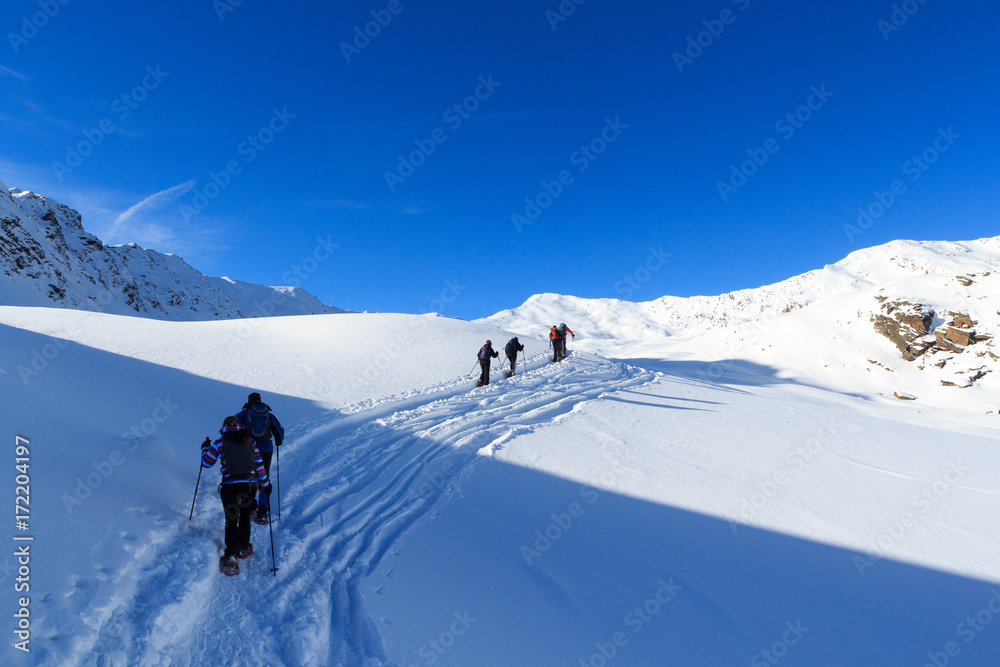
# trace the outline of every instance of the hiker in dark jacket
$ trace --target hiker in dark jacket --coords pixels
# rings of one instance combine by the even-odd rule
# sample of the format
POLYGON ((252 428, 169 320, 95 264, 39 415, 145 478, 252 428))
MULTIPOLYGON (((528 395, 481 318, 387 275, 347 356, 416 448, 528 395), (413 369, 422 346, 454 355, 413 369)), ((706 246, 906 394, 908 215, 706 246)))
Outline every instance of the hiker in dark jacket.
POLYGON ((570 329, 569 329, 565 323, 561 323, 557 329, 561 342, 561 359, 566 359, 566 336, 568 332, 575 340, 575 333, 570 329))
POLYGON ((510 364, 510 369, 506 377, 512 377, 515 373, 517 353, 524 350, 524 346, 520 344, 518 338, 514 337, 509 341, 505 347, 505 352, 510 364))
MULTIPOLYGON (((262 401, 259 393, 254 392, 249 394, 247 401, 236 417, 256 442, 264 463, 265 472, 270 476, 270 467, 274 448, 283 444, 284 430, 278 419, 271 411, 270 407, 262 401), (272 445, 272 435, 274 439, 272 445)), ((261 492, 257 500, 258 512, 258 519, 267 516, 269 505, 269 496, 261 492)))
POLYGON ((253 496, 253 485, 257 483, 263 494, 270 494, 270 486, 261 455, 256 445, 235 416, 225 418, 220 434, 223 437, 202 447, 202 467, 209 468, 221 459, 222 481, 220 487, 220 494, 225 514, 225 551, 219 564, 229 568, 236 568, 236 559, 246 559, 252 554, 251 535, 251 513, 254 507, 253 496))
POLYGON ((490 380, 490 374, 491 358, 499 358, 499 353, 493 350, 491 341, 487 340, 485 344, 478 353, 478 357, 481 369, 481 375, 477 387, 481 386, 488 385, 490 380))

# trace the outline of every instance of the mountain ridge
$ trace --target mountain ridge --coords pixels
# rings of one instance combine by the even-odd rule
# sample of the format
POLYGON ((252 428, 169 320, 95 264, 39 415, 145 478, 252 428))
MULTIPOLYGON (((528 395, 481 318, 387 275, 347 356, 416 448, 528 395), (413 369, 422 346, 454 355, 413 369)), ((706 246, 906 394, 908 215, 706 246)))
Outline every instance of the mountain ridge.
POLYGON ((225 278, 206 276, 176 255, 162 253, 133 244, 107 245, 83 228, 81 214, 68 206, 32 191, 7 187, 0 181, 0 299, 5 305, 57 307, 181 321, 246 318, 277 315, 330 314, 348 311, 323 304, 312 294, 298 287, 272 287, 225 278))
MULTIPOLYGON (((547 293, 531 295, 521 306, 492 315, 482 320, 501 324, 510 330, 521 331, 547 323, 546 327, 565 321, 586 322, 613 318, 630 330, 638 341, 666 336, 689 336, 752 321, 769 312, 787 312, 801 308, 823 297, 851 293, 878 286, 890 287, 895 282, 921 275, 957 275, 1000 271, 1000 236, 962 242, 895 240, 882 245, 854 251, 838 262, 769 285, 732 291, 715 296, 661 297, 645 302, 628 301, 612 298, 585 298, 547 293)), ((590 336, 601 337, 600 327, 590 327, 590 336)))

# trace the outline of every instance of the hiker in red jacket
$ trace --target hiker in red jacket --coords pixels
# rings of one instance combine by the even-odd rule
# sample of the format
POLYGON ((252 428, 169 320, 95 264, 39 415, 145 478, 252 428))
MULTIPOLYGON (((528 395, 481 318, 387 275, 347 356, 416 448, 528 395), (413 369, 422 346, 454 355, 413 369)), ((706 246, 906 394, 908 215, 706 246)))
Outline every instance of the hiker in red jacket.
POLYGON ((550 344, 553 350, 553 357, 552 361, 555 362, 560 359, 560 346, 562 339, 560 338, 557 326, 553 325, 549 330, 550 338, 550 344))

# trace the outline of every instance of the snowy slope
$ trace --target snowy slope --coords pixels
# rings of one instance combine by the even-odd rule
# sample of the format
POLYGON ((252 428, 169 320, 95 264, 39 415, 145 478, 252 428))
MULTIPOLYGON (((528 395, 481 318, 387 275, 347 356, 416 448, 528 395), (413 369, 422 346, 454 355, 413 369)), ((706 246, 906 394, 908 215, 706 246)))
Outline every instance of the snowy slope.
POLYGON ((324 304, 301 288, 264 286, 223 278, 206 277, 177 256, 144 249, 136 245, 107 246, 83 229, 80 214, 69 207, 37 194, 15 188, 8 189, 0 182, 0 302, 5 305, 52 306, 174 320, 195 320, 344 312, 324 304))
MULTIPOLYGON (((498 349, 511 337, 491 324, 467 322, 434 314, 418 315, 359 313, 194 322, 170 322, 89 312, 0 306, 0 322, 41 335, 40 343, 16 364, 3 368, 19 382, 32 386, 58 359, 48 363, 46 346, 58 347, 64 339, 116 355, 174 369, 216 381, 236 384, 251 391, 300 397, 328 410, 420 389, 433 383, 478 371, 476 353, 490 336, 498 349)), ((525 338, 526 352, 536 354, 544 349, 544 340, 525 338)))
MULTIPOLYGON (((210 576, 218 540, 217 469, 204 473, 198 505, 205 518, 188 527, 187 514, 195 485, 202 438, 215 435, 223 417, 238 411, 250 391, 260 391, 289 429, 289 445, 309 423, 384 402, 387 394, 409 390, 429 399, 435 394, 424 388, 468 373, 486 336, 503 337, 498 329, 435 316, 344 314, 204 322, 171 322, 71 310, 0 307, 0 379, 8 413, 10 438, 20 435, 31 440, 32 513, 35 641, 32 661, 13 663, 19 652, 5 644, 2 664, 139 664, 126 649, 102 650, 112 636, 112 646, 135 641, 134 651, 163 649, 156 629, 139 625, 158 623, 185 599, 200 600, 201 588, 183 589, 188 580, 172 567, 190 568, 196 562, 198 577, 210 576), (444 339, 465 347, 464 354, 454 354, 439 343, 444 339), (136 627, 120 628, 117 615, 124 609, 136 627), (192 562, 176 562, 179 539, 192 562)), ((0 578, 10 581, 13 552, 0 561, 0 578)), ((14 476, 5 476, 1 489, 12 497, 14 476)), ((14 600, 7 596, 2 611, 13 613, 14 600)), ((454 383, 439 390, 455 392, 454 383)))
POLYGON ((553 323, 566 322, 578 336, 570 342, 582 350, 636 361, 649 360, 653 368, 664 366, 656 360, 686 361, 695 364, 711 362, 711 379, 724 379, 735 359, 774 369, 775 375, 874 400, 892 400, 896 392, 917 396, 921 407, 932 405, 965 414, 979 414, 1000 409, 1000 349, 994 340, 984 340, 961 353, 932 354, 915 362, 905 361, 892 341, 876 332, 872 321, 886 300, 903 300, 926 305, 935 312, 934 327, 941 325, 954 312, 969 314, 980 336, 1000 336, 1000 237, 958 243, 898 241, 852 253, 845 260, 773 285, 713 297, 665 298, 644 303, 537 294, 520 307, 481 320, 513 331, 541 333, 553 323), (966 389, 943 385, 943 381, 961 385, 981 371, 985 375, 966 389))
POLYGON ((585 299, 569 296, 546 294, 532 296, 520 307, 499 313, 487 319, 515 331, 532 331, 566 321, 574 331, 584 331, 587 339, 612 339, 616 341, 642 341, 671 336, 691 336, 756 320, 763 314, 788 312, 828 296, 851 293, 875 287, 890 287, 898 281, 921 276, 936 276, 944 283, 959 275, 1000 271, 1000 240, 999 236, 967 242, 930 242, 896 241, 852 253, 842 261, 772 285, 709 297, 703 296, 684 298, 666 296, 652 301, 639 303, 612 299, 585 299))
MULTIPOLYGON (((928 266, 915 270, 873 268, 853 288, 813 285, 810 300, 787 312, 731 311, 725 325, 695 336, 693 328, 645 337, 585 301, 553 296, 546 307, 578 303, 580 318, 553 311, 509 322, 526 344, 529 362, 517 377, 473 390, 474 354, 487 336, 499 347, 511 335, 502 315, 477 323, 433 316, 343 314, 203 322, 172 322, 61 309, 0 307, 0 375, 12 430, 32 441, 31 655, 3 646, 2 664, 497 665, 923 665, 948 657, 957 664, 993 665, 1000 643, 993 626, 1000 579, 995 519, 1000 503, 1000 416, 983 409, 998 392, 994 373, 965 389, 940 385, 940 374, 976 349, 971 345, 942 368, 906 361, 868 320, 883 292, 967 310, 984 332, 998 324, 991 244, 985 242, 966 255, 928 250, 928 266), (254 390, 261 391, 288 428, 280 462, 282 518, 274 524, 276 578, 272 574, 268 531, 254 527, 255 554, 237 579, 224 578, 213 568, 223 538, 216 469, 204 471, 192 523, 187 518, 197 474, 198 444, 254 390), (547 361, 543 327, 564 320, 580 334, 575 349, 564 364, 547 361), (892 399, 892 389, 910 390, 916 401, 892 399)), ((0 566, 6 587, 15 575, 10 555, 0 566)), ((13 496, 13 474, 0 478, 0 492, 13 496)), ((8 594, 0 609, 11 619, 17 602, 8 594)))

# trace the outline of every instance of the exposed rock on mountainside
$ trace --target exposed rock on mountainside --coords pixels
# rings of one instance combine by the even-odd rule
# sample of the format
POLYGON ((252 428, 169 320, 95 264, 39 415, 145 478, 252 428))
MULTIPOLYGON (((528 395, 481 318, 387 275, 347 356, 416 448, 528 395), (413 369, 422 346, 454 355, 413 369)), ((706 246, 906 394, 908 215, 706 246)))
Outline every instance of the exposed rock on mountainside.
POLYGON ((914 303, 902 299, 890 300, 886 297, 880 296, 875 299, 881 301, 880 313, 873 313, 871 319, 874 324, 875 330, 893 342, 907 360, 912 360, 924 353, 933 342, 932 338, 928 341, 928 335, 931 331, 935 314, 934 308, 926 304, 914 303))
MULTIPOLYGON (((876 331, 894 343, 907 361, 916 361, 922 357, 919 368, 923 370, 929 365, 938 369, 961 365, 954 355, 970 353, 974 361, 965 361, 965 367, 974 362, 976 357, 997 361, 997 355, 991 351, 983 348, 969 351, 970 346, 991 341, 992 335, 977 334, 974 321, 967 313, 948 311, 948 320, 932 330, 936 309, 930 305, 879 296, 875 299, 881 302, 881 313, 873 313, 871 320, 876 331)), ((942 386, 968 388, 994 370, 981 364, 971 368, 960 368, 952 373, 955 377, 940 380, 942 386)), ((961 283, 967 287, 972 284, 971 278, 961 283)))
POLYGON ((326 305, 304 289, 289 287, 270 287, 228 279, 205 276, 177 256, 144 249, 136 245, 108 246, 84 230, 80 214, 67 206, 35 193, 0 185, 0 305, 61 307, 174 320, 198 320, 344 312, 326 305))

